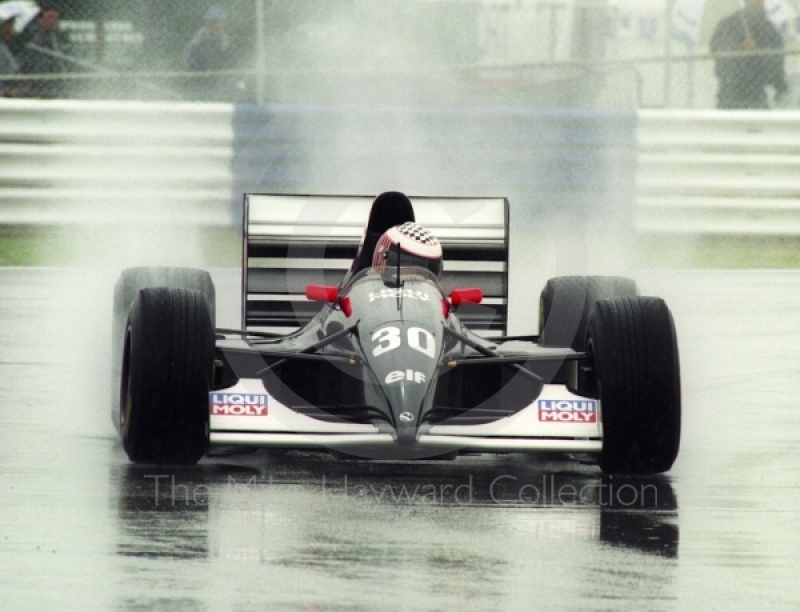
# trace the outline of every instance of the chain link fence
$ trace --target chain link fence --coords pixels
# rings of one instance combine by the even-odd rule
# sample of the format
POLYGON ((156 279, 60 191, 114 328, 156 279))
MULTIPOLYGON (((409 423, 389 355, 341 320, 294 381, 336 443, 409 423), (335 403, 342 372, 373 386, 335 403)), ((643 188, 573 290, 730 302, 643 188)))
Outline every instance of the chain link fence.
POLYGON ((675 37, 669 12, 677 0, 655 0, 625 10, 623 0, 492 0, 380 0, 226 0, 213 8, 208 1, 184 0, 168 3, 152 0, 60 0, 58 34, 43 36, 36 18, 8 44, 20 63, 21 72, 3 77, 6 96, 280 103, 378 102, 388 100, 454 105, 482 102, 507 105, 619 109, 644 108, 714 108, 727 90, 727 107, 800 107, 800 43, 796 42, 800 19, 772 40, 755 25, 740 28, 754 43, 751 50, 735 31, 712 45, 716 25, 736 4, 734 0, 708 0, 703 23, 695 40, 675 37))
POLYGON ((734 0, 663 0, 627 9, 618 7, 608 12, 605 61, 616 61, 634 65, 639 83, 639 108, 800 108, 800 13, 797 0, 765 0, 763 14, 742 7, 759 2, 734 0))
POLYGON ((639 85, 638 104, 639 108, 730 109, 781 109, 800 108, 800 51, 773 51, 766 50, 753 52, 703 53, 674 55, 667 60, 663 57, 643 58, 632 62, 635 68, 639 85), (778 61, 784 65, 783 78, 776 77, 774 67, 778 61), (726 89, 720 77, 719 64, 723 64, 722 72, 728 80, 726 89), (761 68, 761 62, 772 68, 761 68))
POLYGON ((256 32, 255 21, 255 2, 251 0, 230 0, 217 19, 224 24, 215 40, 204 41, 207 50, 219 45, 220 51, 203 64, 189 65, 187 57, 192 40, 201 31, 205 32, 207 3, 188 0, 168 3, 151 0, 63 0, 54 4, 40 3, 41 12, 8 45, 17 59, 20 69, 13 79, 15 94, 23 97, 114 98, 118 99, 243 101, 254 96, 242 89, 244 81, 253 77, 256 32), (49 31, 41 22, 41 16, 51 12, 53 6, 59 18, 57 28, 49 31))

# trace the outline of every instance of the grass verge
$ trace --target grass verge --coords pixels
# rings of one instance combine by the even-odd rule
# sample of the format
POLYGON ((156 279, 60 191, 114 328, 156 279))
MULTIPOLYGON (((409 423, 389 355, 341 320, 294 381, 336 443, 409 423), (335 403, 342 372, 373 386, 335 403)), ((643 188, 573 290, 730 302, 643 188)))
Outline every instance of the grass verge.
POLYGON ((639 264, 645 267, 654 268, 740 269, 800 268, 800 237, 788 236, 708 236, 696 237, 651 235, 638 237, 636 251, 639 264))
MULTIPOLYGON (((96 264, 108 258, 110 249, 117 248, 125 252, 136 239, 129 231, 121 235, 116 243, 99 240, 98 234, 107 234, 108 228, 72 228, 37 226, 1 226, 0 231, 0 266, 63 266, 96 264)), ((209 266, 237 266, 241 261, 241 238, 239 229, 224 227, 208 227, 200 230, 196 245, 192 243, 192 251, 198 250, 202 260, 196 265, 209 266)), ((152 245, 154 252, 170 252, 163 244, 152 245)), ((170 261, 164 261, 162 265, 170 265, 170 261)), ((164 235, 171 235, 168 230, 164 235)))
MULTIPOLYGON (((800 237, 695 237, 650 235, 637 237, 635 252, 638 265, 649 268, 745 269, 782 268, 800 268, 800 237)), ((104 254, 83 248, 78 255, 71 244, 92 244, 94 230, 31 226, 0 226, 0 266, 51 266, 90 265, 104 254)), ((238 266, 241 261, 241 241, 238 228, 211 227, 200 230, 199 242, 204 266, 238 266)))

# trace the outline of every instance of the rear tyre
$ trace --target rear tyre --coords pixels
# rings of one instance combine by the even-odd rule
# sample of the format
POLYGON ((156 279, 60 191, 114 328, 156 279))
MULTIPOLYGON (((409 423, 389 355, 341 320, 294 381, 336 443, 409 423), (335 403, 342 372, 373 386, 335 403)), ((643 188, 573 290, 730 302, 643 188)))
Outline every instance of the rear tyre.
POLYGON ((540 295, 539 316, 540 344, 544 346, 582 350, 588 287, 588 278, 583 276, 563 276, 549 279, 540 295))
POLYGON ((123 270, 115 286, 114 295, 112 330, 112 376, 111 421, 119 433, 119 419, 118 402, 123 346, 128 315, 134 300, 141 289, 156 287, 173 287, 197 291, 205 296, 212 324, 215 324, 215 288, 209 273, 203 270, 191 268, 157 267, 137 267, 123 270))
POLYGON ((167 464, 194 464, 204 455, 208 444, 208 395, 212 380, 215 349, 215 334, 205 296, 198 292, 172 288, 142 289, 131 308, 126 329, 122 366, 119 408, 119 417, 123 446, 129 458, 135 462, 167 464))
POLYGON ((636 282, 628 278, 609 276, 564 276, 549 279, 540 295, 539 324, 541 346, 557 348, 569 348, 582 353, 585 349, 585 333, 587 318, 593 306, 598 300, 619 297, 631 297, 639 294, 636 282))
POLYGON ((600 466, 606 473, 651 474, 669 471, 677 456, 680 443, 681 411, 680 372, 676 333, 672 316, 664 301, 653 297, 625 297, 599 301, 595 305, 587 322, 587 349, 592 354, 597 393, 601 402, 604 437, 603 449, 600 458, 600 466))

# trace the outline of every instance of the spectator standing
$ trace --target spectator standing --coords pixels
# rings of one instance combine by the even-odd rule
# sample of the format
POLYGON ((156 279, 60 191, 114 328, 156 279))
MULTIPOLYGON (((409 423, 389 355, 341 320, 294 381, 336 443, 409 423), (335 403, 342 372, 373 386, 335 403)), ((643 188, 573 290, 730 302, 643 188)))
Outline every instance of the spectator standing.
MULTIPOLYGON (((230 70, 234 68, 235 63, 229 38, 226 31, 227 15, 224 9, 219 5, 211 5, 204 16, 205 25, 194 36, 187 47, 186 58, 187 70, 193 72, 212 72, 230 70)), ((234 99, 234 80, 226 75, 207 75, 193 78, 189 81, 189 91, 192 99, 225 101, 234 99)))
POLYGON ((783 41, 781 35, 767 18, 763 0, 745 0, 744 8, 722 19, 718 24, 711 39, 710 47, 711 53, 754 53, 735 57, 717 57, 715 63, 715 71, 718 81, 717 107, 721 109, 764 109, 769 107, 766 86, 771 85, 775 88, 776 99, 780 99, 788 89, 785 78, 783 54, 757 54, 758 51, 779 51, 783 49, 783 41))
MULTIPOLYGON (((25 51, 21 64, 21 72, 25 74, 55 74, 63 72, 68 72, 70 68, 63 58, 68 54, 68 46, 63 34, 59 29, 60 19, 60 12, 58 6, 54 4, 44 4, 36 18, 34 23, 30 25, 30 38, 25 47, 25 51)), ((64 96, 67 88, 65 82, 57 79, 51 80, 31 81, 26 92, 29 97, 56 98, 64 96)))
MULTIPOLYGON (((5 77, 16 74, 19 70, 19 65, 9 47, 9 44, 14 35, 14 31, 15 17, 13 16, 0 23, 0 76, 5 77)), ((0 97, 10 97, 15 95, 15 86, 12 81, 4 80, 0 83, 0 97)))

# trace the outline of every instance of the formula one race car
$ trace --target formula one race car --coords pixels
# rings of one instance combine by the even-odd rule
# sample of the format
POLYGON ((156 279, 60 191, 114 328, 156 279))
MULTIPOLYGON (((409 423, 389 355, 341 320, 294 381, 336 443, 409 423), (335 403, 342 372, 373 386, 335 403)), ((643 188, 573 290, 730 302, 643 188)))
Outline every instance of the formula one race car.
POLYGON ((452 458, 461 453, 554 452, 595 456, 603 471, 615 473, 657 473, 671 469, 680 442, 680 380, 676 332, 670 311, 660 298, 640 296, 634 281, 617 277, 559 277, 549 280, 540 296, 539 335, 507 337, 508 265, 508 201, 496 199, 409 198, 396 191, 376 197, 245 195, 241 329, 215 328, 215 290, 207 271, 178 268, 133 268, 124 271, 115 288, 113 354, 115 400, 111 414, 129 458, 137 463, 192 464, 209 452, 244 446, 326 450, 336 454, 374 459, 452 458))

